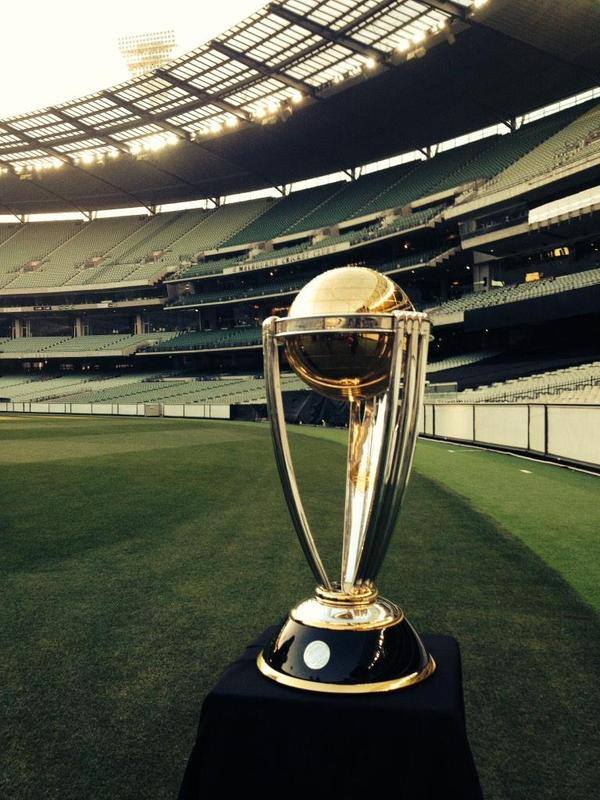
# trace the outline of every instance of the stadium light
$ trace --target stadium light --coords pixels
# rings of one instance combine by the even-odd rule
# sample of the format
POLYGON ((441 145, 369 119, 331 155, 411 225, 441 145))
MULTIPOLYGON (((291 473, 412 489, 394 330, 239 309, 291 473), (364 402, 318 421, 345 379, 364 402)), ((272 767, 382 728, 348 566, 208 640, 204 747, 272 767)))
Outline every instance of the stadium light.
MULTIPOLYGON (((218 116, 181 125, 181 135, 174 124, 161 122, 134 100, 126 99, 117 87, 107 89, 101 99, 136 115, 135 125, 149 123, 156 133, 139 137, 139 127, 131 128, 130 138, 117 142, 105 127, 93 147, 59 154, 58 163, 41 155, 29 157, 26 150, 13 156, 22 159, 22 169, 39 171, 58 167, 65 162, 80 165, 101 164, 128 152, 135 157, 141 157, 187 139, 194 141, 206 136, 214 136, 227 129, 236 128, 242 120, 264 124, 286 119, 298 105, 326 86, 367 77, 383 66, 396 65, 405 60, 426 54, 421 44, 430 35, 445 34, 449 42, 453 41, 451 19, 465 16, 460 9, 467 9, 471 15, 488 4, 488 0, 457 0, 453 3, 440 1, 429 6, 427 11, 411 19, 409 28, 394 25, 387 31, 394 39, 375 38, 384 48, 379 54, 374 43, 365 45, 364 40, 334 34, 324 25, 320 25, 318 33, 328 40, 348 45, 351 55, 342 54, 333 62, 319 67, 315 88, 289 75, 285 70, 281 72, 244 53, 236 53, 220 40, 208 44, 201 50, 200 61, 208 60, 211 47, 235 61, 237 56, 245 64, 256 67, 256 75, 271 77, 288 86, 285 95, 245 98, 240 102, 227 99, 226 94, 233 87, 221 86, 215 104, 221 111, 218 116)), ((178 78, 165 66, 152 79, 159 78, 181 89, 190 102, 199 102, 201 106, 211 105, 212 93, 195 86, 192 78, 178 78)), ((86 116, 81 113, 63 112, 59 109, 57 114, 72 118, 74 125, 91 137, 96 121, 88 124, 86 116)), ((375 33, 379 10, 365 15, 361 23, 367 33, 375 33)), ((283 16, 291 25, 296 18, 306 21, 302 14, 291 15, 284 10, 283 16)), ((305 63, 311 66, 312 46, 307 48, 305 63)), ((76 146, 84 148, 87 142, 82 138, 76 146)), ((31 133, 24 132, 22 138, 31 140, 31 133)), ((273 8, 268 12, 279 14, 284 4, 273 12, 273 8)), ((314 25, 312 21, 305 29, 310 32, 314 25)), ((264 24, 261 19, 255 23, 259 27, 264 24)), ((377 9, 386 3, 374 4, 377 9)))

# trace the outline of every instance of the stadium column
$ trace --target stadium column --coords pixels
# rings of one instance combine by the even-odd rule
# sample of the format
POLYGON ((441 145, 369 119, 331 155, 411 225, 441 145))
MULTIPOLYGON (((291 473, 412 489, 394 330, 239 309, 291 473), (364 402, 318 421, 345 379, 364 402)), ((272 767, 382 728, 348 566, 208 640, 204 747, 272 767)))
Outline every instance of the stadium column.
POLYGON ((77 337, 84 335, 82 318, 79 316, 75 318, 74 325, 74 336, 77 337))
POLYGON ((142 315, 138 312, 135 317, 134 329, 134 333, 137 334, 142 334, 143 332, 143 324, 142 315))
POLYGON ((23 321, 19 318, 15 318, 13 322, 13 338, 22 338, 24 334, 23 329, 23 321))
POLYGON ((492 288, 493 268, 492 262, 495 258, 489 254, 475 251, 473 255, 473 291, 486 291, 492 288))

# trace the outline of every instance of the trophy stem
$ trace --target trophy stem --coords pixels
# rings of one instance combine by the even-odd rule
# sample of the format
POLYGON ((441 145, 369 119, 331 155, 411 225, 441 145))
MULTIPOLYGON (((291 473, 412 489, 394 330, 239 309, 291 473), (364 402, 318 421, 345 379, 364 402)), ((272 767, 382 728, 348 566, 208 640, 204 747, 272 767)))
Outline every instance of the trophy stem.
POLYGON ((350 594, 356 589, 356 574, 359 561, 364 546, 366 527, 371 508, 376 475, 374 471, 381 445, 386 399, 385 395, 380 398, 373 398, 362 401, 350 400, 348 448, 341 581, 341 591, 350 594))
POLYGON ((375 469, 378 473, 378 480, 372 501, 373 512, 368 519, 363 549, 357 571, 357 580, 375 580, 386 552, 407 483, 416 442, 418 414, 423 395, 429 328, 429 324, 423 321, 419 315, 414 314, 404 318, 396 317, 396 333, 392 358, 388 396, 389 404, 384 425, 385 433, 375 469))

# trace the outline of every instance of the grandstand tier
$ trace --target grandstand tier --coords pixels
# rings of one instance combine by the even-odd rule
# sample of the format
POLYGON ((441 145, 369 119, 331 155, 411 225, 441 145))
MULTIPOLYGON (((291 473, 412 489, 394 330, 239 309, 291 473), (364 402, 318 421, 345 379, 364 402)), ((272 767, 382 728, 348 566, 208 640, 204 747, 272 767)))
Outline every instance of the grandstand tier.
POLYGON ((555 169, 557 159, 568 166, 576 163, 575 153, 587 154, 596 147, 600 105, 592 101, 528 123, 510 133, 486 137, 393 167, 374 171, 352 180, 292 192, 280 199, 267 198, 228 203, 212 209, 195 209, 133 217, 100 218, 87 221, 26 222, 20 225, 0 225, 0 290, 12 295, 89 286, 150 285, 165 278, 182 280, 276 263, 280 260, 300 261, 320 256, 326 248, 348 248, 425 226, 434 227, 464 205, 508 186, 525 184, 532 176, 555 169))
MULTIPOLYGON (((183 370, 188 379, 223 373, 256 374, 261 368, 261 323, 268 315, 284 315, 293 297, 306 282, 324 270, 350 264, 365 265, 392 276, 406 290, 417 308, 428 311, 435 327, 432 347, 441 381, 457 384, 452 389, 474 389, 477 375, 500 381, 524 377, 506 361, 516 357, 515 340, 526 352, 547 352, 550 341, 566 358, 560 369, 581 364, 573 342, 590 336, 600 316, 600 196, 597 191, 600 91, 594 88, 542 110, 523 108, 518 115, 479 131, 471 129, 465 116, 455 139, 436 138, 432 128, 422 142, 435 142, 381 162, 360 163, 360 147, 343 171, 311 177, 310 158, 301 166, 304 183, 284 182, 245 196, 215 195, 164 209, 152 203, 120 215, 114 208, 75 219, 37 220, 26 215, 0 220, 0 362, 6 379, 73 377, 72 388, 89 375, 113 379, 116 370, 137 374, 148 363, 151 377, 183 370)), ((154 387, 136 385, 160 382, 131 380, 131 397, 137 397, 154 387)), ((206 402, 198 387, 189 386, 189 402, 206 402)), ((121 389, 107 385, 98 390, 106 400, 121 389)), ((177 386, 155 386, 155 400, 177 386)), ((597 355, 593 347, 584 350, 590 364, 597 355)), ((445 392, 435 391, 438 403, 445 392)))

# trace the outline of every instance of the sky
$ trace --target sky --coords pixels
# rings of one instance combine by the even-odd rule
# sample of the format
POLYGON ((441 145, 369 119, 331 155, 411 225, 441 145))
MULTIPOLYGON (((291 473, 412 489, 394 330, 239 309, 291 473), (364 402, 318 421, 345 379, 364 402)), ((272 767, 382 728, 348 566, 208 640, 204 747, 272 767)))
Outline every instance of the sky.
POLYGON ((268 0, 102 0, 85 4, 79 0, 30 0, 22 4, 5 0, 2 4, 2 45, 0 49, 0 117, 6 117, 72 99, 126 80, 130 75, 116 44, 120 36, 174 29, 177 47, 174 56, 195 48, 226 29, 265 4, 268 0))

